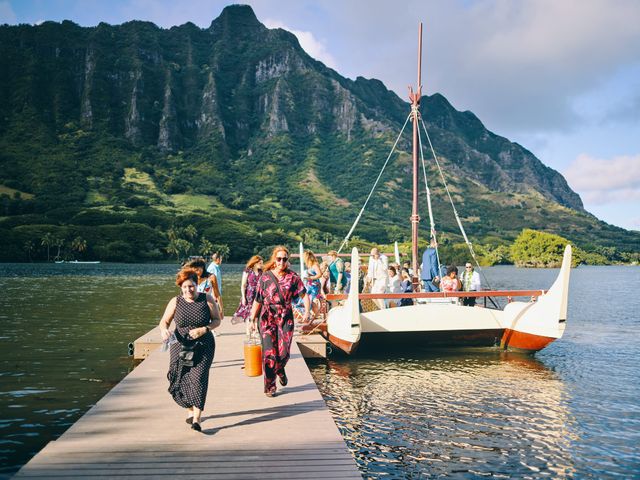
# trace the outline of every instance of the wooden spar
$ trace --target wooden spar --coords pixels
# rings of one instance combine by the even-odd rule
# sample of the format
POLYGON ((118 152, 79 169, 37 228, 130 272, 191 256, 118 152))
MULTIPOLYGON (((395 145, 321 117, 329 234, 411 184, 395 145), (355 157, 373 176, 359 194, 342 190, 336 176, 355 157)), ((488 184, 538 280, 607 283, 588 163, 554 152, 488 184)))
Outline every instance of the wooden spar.
MULTIPOLYGON (((366 294, 362 293, 358 295, 359 300, 370 299, 392 299, 415 298, 445 298, 468 297, 536 297, 546 294, 546 290, 503 290, 499 291, 491 290, 483 291, 470 291, 466 292, 462 291, 452 292, 429 292, 407 293, 378 293, 374 294, 368 293, 366 294)), ((330 301, 339 300, 343 300, 347 298, 348 294, 329 294, 325 297, 330 301)))
POLYGON ((417 276, 418 268, 418 229, 420 218, 418 212, 418 111, 421 95, 421 66, 422 44, 422 23, 419 24, 418 47, 418 72, 416 92, 409 88, 409 98, 411 102, 411 106, 413 129, 413 147, 412 154, 413 176, 412 214, 410 218, 412 229, 412 264, 413 272, 416 272, 412 280, 414 291, 418 291, 419 281, 417 276))

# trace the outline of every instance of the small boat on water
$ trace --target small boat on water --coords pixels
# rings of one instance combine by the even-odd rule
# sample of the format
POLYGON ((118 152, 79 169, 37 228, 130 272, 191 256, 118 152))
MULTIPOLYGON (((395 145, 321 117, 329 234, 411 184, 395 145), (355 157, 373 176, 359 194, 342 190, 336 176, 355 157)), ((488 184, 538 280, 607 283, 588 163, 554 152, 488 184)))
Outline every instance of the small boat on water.
MULTIPOLYGON (((561 268, 550 290, 528 290, 453 292, 420 293, 419 278, 413 277, 413 293, 382 294, 358 293, 360 255, 356 247, 351 251, 351 285, 355 286, 348 295, 331 295, 327 297, 335 306, 328 311, 324 333, 331 343, 348 354, 354 354, 359 345, 376 346, 380 352, 394 344, 442 347, 496 347, 530 353, 537 352, 563 335, 566 325, 572 250, 568 244, 564 251, 561 268), (371 300, 396 300, 411 298, 414 304, 390 308, 371 307, 371 300), (491 299, 492 306, 464 306, 459 303, 459 297, 482 297, 491 299), (508 303, 501 309, 493 297, 507 297, 508 303), (526 301, 510 301, 515 297, 528 297, 526 301)), ((404 126, 411 120, 413 125, 413 200, 411 220, 412 230, 412 272, 418 272, 418 148, 422 157, 422 143, 418 126, 421 121, 419 106, 421 95, 421 61, 422 25, 419 26, 418 79, 417 91, 410 90, 411 111, 404 126)), ((423 156, 422 161, 431 229, 431 239, 437 240, 423 156)), ((467 237, 450 195, 449 196, 456 219, 471 255, 479 266, 471 244, 467 237)), ((423 121, 423 128, 446 190, 449 191, 423 121)), ((373 191, 373 188, 354 224, 344 240, 340 249, 345 245, 355 228, 373 191)), ((381 172, 374 187, 382 176, 381 172)))
POLYGON ((59 260, 54 262, 57 264, 99 264, 102 262, 100 261, 83 261, 73 260, 71 261, 59 260))

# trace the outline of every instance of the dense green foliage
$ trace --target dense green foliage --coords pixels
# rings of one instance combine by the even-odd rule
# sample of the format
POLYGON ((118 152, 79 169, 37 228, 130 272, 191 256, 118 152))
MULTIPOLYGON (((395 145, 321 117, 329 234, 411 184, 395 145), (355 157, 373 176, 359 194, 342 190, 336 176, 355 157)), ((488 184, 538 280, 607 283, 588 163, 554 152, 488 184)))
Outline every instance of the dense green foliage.
MULTIPOLYGON (((189 24, 164 30, 144 21, 84 28, 70 22, 0 27, 0 261, 37 261, 68 258, 120 261, 160 261, 229 247, 231 259, 240 261, 277 243, 293 245, 300 241, 320 251, 339 245, 362 205, 408 113, 409 106, 377 80, 346 79, 308 56, 291 33, 262 26, 249 7, 231 6, 205 30, 189 24)), ((547 167, 525 149, 488 131, 471 112, 457 112, 440 94, 422 98, 421 109, 460 214, 484 264, 509 262, 506 249, 524 227, 561 234, 585 250, 614 261, 633 261, 640 245, 640 234, 607 225, 584 211, 579 197, 567 185, 561 175, 547 167)), ((404 137, 355 233, 353 244, 372 245, 409 240, 411 178, 408 136, 404 137)), ((432 157, 426 155, 431 192, 443 248, 451 258, 467 258, 432 157)), ((429 230, 423 217, 422 236, 429 230)))
MULTIPOLYGON (((529 229, 524 229, 511 246, 510 251, 511 259, 516 266, 527 267, 559 267, 562 262, 564 250, 566 245, 572 242, 558 235, 536 231, 529 229)), ((574 266, 582 263, 589 264, 606 264, 610 261, 603 255, 596 252, 587 252, 574 246, 574 250, 572 260, 574 266)))

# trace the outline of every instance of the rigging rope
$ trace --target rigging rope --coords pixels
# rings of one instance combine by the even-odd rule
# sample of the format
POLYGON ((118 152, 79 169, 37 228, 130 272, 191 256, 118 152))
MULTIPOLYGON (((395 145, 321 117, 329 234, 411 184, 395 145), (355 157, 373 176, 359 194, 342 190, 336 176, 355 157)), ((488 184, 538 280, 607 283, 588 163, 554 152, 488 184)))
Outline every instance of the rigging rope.
POLYGON ((351 235, 356 227, 371 197, 386 167, 403 133, 406 126, 412 115, 413 114, 409 114, 398 136, 395 141, 391 150, 375 182, 357 217, 354 223, 344 239, 337 252, 340 253, 343 248, 349 240, 351 235))
POLYGON ((455 206, 442 170, 434 149, 429 135, 423 120, 420 116, 420 120, 431 150, 433 156, 450 202, 458 225, 465 242, 467 245, 474 261, 488 288, 492 288, 491 287, 478 261, 472 245, 467 236, 455 206))

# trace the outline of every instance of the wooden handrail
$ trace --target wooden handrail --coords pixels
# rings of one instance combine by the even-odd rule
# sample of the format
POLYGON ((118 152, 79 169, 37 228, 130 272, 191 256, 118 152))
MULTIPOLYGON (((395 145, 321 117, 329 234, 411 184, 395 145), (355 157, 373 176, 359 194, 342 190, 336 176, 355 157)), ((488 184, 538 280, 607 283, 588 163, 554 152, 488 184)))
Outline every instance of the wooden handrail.
MULTIPOLYGON (((485 291, 473 291, 465 292, 461 291, 453 292, 430 292, 408 293, 374 293, 359 293, 358 298, 362 300, 367 299, 377 299, 430 298, 445 298, 468 297, 527 297, 525 296, 537 297, 545 293, 547 290, 487 290, 485 291)), ((339 300, 344 300, 348 298, 348 294, 330 294, 326 295, 328 301, 339 300)))

